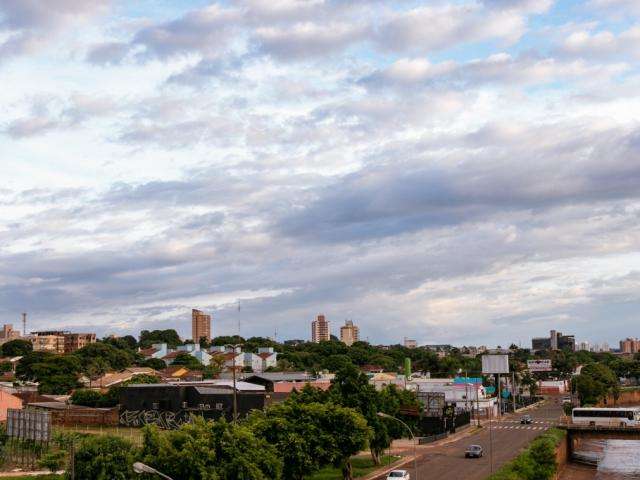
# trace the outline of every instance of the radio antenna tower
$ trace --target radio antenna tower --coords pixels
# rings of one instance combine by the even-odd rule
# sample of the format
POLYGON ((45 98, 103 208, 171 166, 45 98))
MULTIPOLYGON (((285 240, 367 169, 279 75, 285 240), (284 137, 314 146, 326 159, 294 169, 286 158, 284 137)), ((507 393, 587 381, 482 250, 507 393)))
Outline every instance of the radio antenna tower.
POLYGON ((241 335, 241 319, 240 315, 241 307, 240 300, 238 300, 237 311, 238 309, 238 337, 242 336, 241 335))

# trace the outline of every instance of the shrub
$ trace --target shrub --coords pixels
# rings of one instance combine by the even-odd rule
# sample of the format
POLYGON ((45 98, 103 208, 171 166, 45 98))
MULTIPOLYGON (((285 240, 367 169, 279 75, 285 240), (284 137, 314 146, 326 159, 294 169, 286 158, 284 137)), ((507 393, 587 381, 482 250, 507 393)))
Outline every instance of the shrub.
POLYGON ((75 472, 75 480, 128 480, 135 477, 132 467, 136 450, 131 443, 121 437, 113 436, 91 436, 83 440, 74 456, 75 472))

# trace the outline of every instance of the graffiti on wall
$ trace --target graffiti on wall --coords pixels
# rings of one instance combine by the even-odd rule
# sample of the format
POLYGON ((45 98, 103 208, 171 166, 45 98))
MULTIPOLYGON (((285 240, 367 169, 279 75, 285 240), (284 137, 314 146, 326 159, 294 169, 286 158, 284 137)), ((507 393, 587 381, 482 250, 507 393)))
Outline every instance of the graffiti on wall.
POLYGON ((186 411, 175 412, 158 410, 126 410, 120 413, 120 425, 130 427, 140 427, 153 424, 164 429, 175 429, 187 423, 191 423, 193 417, 191 413, 186 411))

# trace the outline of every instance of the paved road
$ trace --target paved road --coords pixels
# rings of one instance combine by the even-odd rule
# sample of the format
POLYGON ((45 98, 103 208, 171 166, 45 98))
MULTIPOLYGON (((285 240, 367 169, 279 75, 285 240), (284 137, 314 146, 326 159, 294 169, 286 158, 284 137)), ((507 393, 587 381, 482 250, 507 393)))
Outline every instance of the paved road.
MULTIPOLYGON (((493 447, 493 470, 515 457, 521 449, 546 430, 556 424, 562 412, 560 404, 556 404, 555 399, 551 399, 542 405, 527 412, 533 417, 533 423, 529 425, 520 425, 520 414, 505 416, 502 420, 491 422, 491 430, 487 422, 480 432, 464 437, 443 445, 421 446, 418 452, 418 476, 414 471, 412 463, 403 467, 409 470, 412 480, 444 479, 459 480, 483 480, 491 474, 491 443, 493 447), (484 448, 485 456, 479 459, 464 459, 464 449, 471 444, 479 444, 484 448)), ((384 474, 374 480, 385 479, 384 474)))

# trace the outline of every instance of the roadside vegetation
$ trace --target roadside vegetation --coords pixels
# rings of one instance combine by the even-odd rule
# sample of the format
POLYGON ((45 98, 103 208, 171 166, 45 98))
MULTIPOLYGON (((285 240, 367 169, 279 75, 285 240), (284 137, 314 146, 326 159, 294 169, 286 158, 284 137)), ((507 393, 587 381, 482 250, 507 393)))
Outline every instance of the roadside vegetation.
POLYGON ((534 439, 528 447, 513 460, 507 463, 486 480, 548 480, 552 479, 557 471, 556 448, 565 437, 566 433, 564 430, 553 428, 544 434, 534 439))

